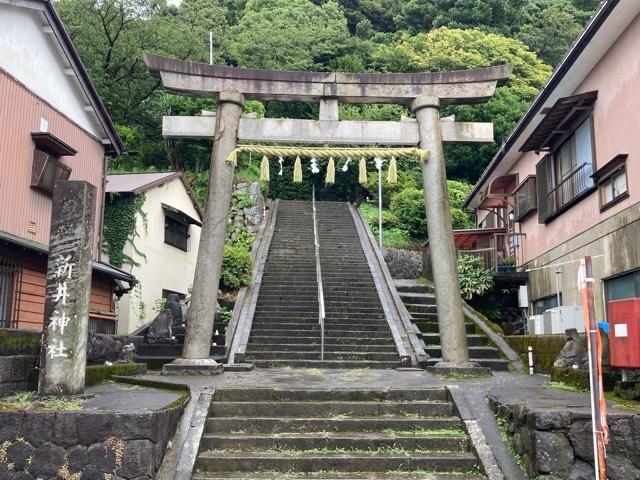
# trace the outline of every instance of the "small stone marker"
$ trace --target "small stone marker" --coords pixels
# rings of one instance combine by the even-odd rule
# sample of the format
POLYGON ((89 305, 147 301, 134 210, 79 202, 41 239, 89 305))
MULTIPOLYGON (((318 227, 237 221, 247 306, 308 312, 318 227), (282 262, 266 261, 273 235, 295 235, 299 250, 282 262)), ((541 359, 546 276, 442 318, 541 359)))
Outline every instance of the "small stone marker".
POLYGON ((88 328, 88 316, 91 282, 92 261, 96 200, 96 187, 84 181, 57 181, 54 187, 45 301, 45 325, 41 355, 38 394, 45 395, 78 394, 84 392, 88 328))

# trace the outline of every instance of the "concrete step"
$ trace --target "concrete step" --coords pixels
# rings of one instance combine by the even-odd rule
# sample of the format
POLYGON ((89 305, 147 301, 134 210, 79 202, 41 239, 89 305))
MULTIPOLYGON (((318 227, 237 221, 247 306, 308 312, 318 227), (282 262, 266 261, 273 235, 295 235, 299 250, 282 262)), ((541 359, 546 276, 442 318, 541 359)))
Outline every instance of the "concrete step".
POLYGON ((274 358, 275 359, 254 360, 253 362, 257 368, 318 368, 341 369, 388 369, 399 368, 401 365, 400 360, 394 362, 384 361, 362 360, 363 361, 351 360, 289 360, 274 358))
MULTIPOLYGON (((392 362, 397 361, 398 357, 397 351, 389 352, 375 352, 345 351, 335 352, 325 348, 324 357, 327 361, 337 360, 354 361, 387 361, 392 362)), ((283 360, 314 360, 319 359, 320 353, 305 351, 301 352, 286 350, 276 350, 270 351, 260 351, 254 350, 248 351, 246 356, 248 360, 267 360, 275 358, 283 360)))
POLYGON ((437 310, 435 304, 430 305, 424 304, 419 304, 405 303, 406 308, 411 314, 416 313, 428 313, 437 314, 437 310))
POLYGON ((267 401, 271 402, 282 401, 385 401, 413 401, 423 402, 434 401, 447 402, 451 400, 448 391, 443 387, 427 388, 384 389, 322 388, 290 388, 268 387, 232 387, 225 386, 216 389, 213 396, 214 401, 267 401))
MULTIPOLYGON (((494 347, 486 346, 469 346, 469 354, 471 358, 478 359, 500 359, 500 354, 499 350, 494 347)), ((434 357, 441 357, 442 354, 440 345, 429 345, 425 347, 425 351, 429 356, 434 357)))
MULTIPOLYGON (((437 322, 414 322, 419 329, 421 333, 439 333, 438 324, 437 322)), ((469 323, 465 323, 466 334, 472 334, 476 333, 476 329, 475 324, 469 323)))
MULTIPOLYGON (((489 368, 495 371, 509 371, 509 361, 501 359, 497 359, 475 358, 471 357, 469 361, 476 362, 482 366, 489 368)), ((437 357, 432 357, 427 360, 427 365, 432 366, 443 360, 437 357)))
MULTIPOLYGON (((266 351, 277 351, 316 352, 320 353, 321 343, 315 339, 312 343, 307 342, 303 343, 283 343, 277 342, 273 343, 261 342, 249 342, 249 348, 251 352, 266 351)), ((368 342, 359 345, 355 344, 345 344, 325 343, 325 352, 346 352, 350 351, 371 352, 383 353, 395 351, 395 344, 379 345, 372 345, 368 342)))
POLYGON ((369 454, 357 453, 349 454, 339 453, 308 454, 295 452, 283 453, 265 451, 257 452, 213 450, 201 453, 198 457, 196 468, 211 471, 275 471, 286 472, 290 471, 305 472, 336 470, 343 472, 377 471, 382 472, 401 470, 407 471, 416 470, 423 470, 431 472, 468 472, 477 467, 477 460, 474 455, 467 453, 446 452, 412 453, 400 455, 396 454, 369 454))
MULTIPOLYGON (((181 356, 183 349, 183 344, 166 345, 140 344, 136 349, 136 355, 141 356, 153 356, 151 357, 167 356, 177 358, 181 356)), ((210 355, 225 355, 225 345, 210 346, 210 355)))
POLYGON ((402 281, 396 281, 395 284, 396 288, 399 293, 434 293, 434 289, 430 286, 424 284, 420 284, 406 283, 402 281))
POLYGON ((394 473, 372 472, 322 472, 279 472, 265 473, 243 472, 197 472, 192 476, 193 480, 298 480, 302 479, 313 480, 421 480, 486 480, 485 476, 470 474, 463 474, 457 473, 452 475, 446 474, 436 474, 430 473, 425 476, 425 473, 419 471, 415 473, 410 471, 394 473))
POLYGON ((404 292, 400 293, 400 297, 405 304, 420 304, 435 305, 435 294, 431 293, 416 293, 404 292))
POLYGON ((289 433, 298 432, 302 433, 319 432, 381 432, 387 429, 398 431, 433 430, 458 430, 462 428, 460 419, 456 417, 435 417, 425 418, 406 416, 374 417, 350 417, 344 416, 333 418, 319 418, 315 417, 301 418, 273 417, 209 417, 206 421, 206 433, 215 433, 244 432, 244 434, 277 433, 289 433))
MULTIPOLYGON (((288 336, 286 331, 281 335, 259 335, 253 330, 249 339, 249 344, 261 345, 266 344, 276 344, 280 345, 297 344, 302 343, 306 345, 320 345, 320 335, 307 337, 299 336, 288 336)), ((384 336, 382 337, 348 338, 336 337, 331 337, 326 339, 326 345, 332 345, 334 348, 338 346, 347 348, 357 345, 361 347, 384 347, 393 346, 395 349, 395 343, 390 336, 384 336), (329 338, 331 343, 328 343, 329 338)))
POLYGON ((265 450, 302 450, 323 449, 334 450, 339 449, 364 451, 368 450, 389 449, 420 450, 424 452, 433 451, 468 452, 470 443, 468 437, 462 433, 455 435, 442 435, 423 433, 419 435, 397 435, 380 432, 351 433, 331 432, 303 434, 298 433, 270 434, 205 434, 201 441, 201 448, 205 450, 247 450, 252 451, 265 450))
MULTIPOLYGON (((469 346, 484 346, 488 344, 488 339, 484 335, 472 334, 467 334, 467 341, 469 346)), ((440 345, 440 337, 439 333, 423 333, 419 336, 424 342, 426 346, 433 345, 440 345)))
POLYGON ((455 415, 453 403, 440 401, 296 401, 243 401, 216 401, 211 403, 208 415, 216 417, 287 417, 299 417, 308 418, 346 416, 355 417, 388 416, 392 415, 420 416, 427 412, 431 416, 445 417, 455 415))

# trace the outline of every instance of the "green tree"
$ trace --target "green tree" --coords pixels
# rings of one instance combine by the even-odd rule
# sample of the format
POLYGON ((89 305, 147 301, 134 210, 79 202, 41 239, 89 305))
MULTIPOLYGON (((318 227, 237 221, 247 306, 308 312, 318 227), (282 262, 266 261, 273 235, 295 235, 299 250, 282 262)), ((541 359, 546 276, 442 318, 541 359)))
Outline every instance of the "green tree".
POLYGON ((475 29, 464 30, 443 28, 433 30, 427 34, 405 35, 396 43, 379 46, 372 56, 378 69, 385 71, 409 72, 458 70, 484 67, 507 63, 513 64, 513 73, 506 85, 497 89, 493 98, 485 104, 450 107, 443 109, 443 115, 455 114, 458 121, 494 122, 495 145, 479 146, 450 145, 445 148, 449 177, 475 181, 497 149, 517 122, 551 73, 551 68, 538 59, 527 47, 517 40, 475 29))
POLYGON ((530 16, 530 20, 519 29, 515 36, 534 51, 546 62, 552 65, 558 65, 582 30, 582 24, 579 11, 568 1, 548 5, 530 16))
POLYGON ((238 66, 269 69, 304 70, 321 69, 334 58, 339 57, 345 46, 349 44, 349 35, 345 18, 339 6, 334 2, 330 1, 321 5, 315 5, 307 0, 248 0, 246 4, 244 14, 237 25, 232 28, 229 37, 229 56, 238 66))
POLYGON ((221 0, 181 0, 178 12, 178 20, 188 28, 195 43, 193 52, 190 56, 190 60, 209 63, 209 32, 212 32, 213 60, 214 64, 224 64, 225 52, 225 41, 228 37, 229 24, 227 20, 228 8, 221 0))

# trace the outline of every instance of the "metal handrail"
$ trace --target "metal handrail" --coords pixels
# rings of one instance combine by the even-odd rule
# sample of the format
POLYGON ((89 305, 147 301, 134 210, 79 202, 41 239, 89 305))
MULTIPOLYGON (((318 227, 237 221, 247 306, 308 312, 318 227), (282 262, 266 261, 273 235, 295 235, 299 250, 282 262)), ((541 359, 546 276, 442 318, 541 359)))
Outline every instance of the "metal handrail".
POLYGON ((316 271, 318 295, 318 305, 319 309, 318 314, 318 318, 321 330, 321 360, 324 360, 324 336, 325 330, 324 326, 325 314, 325 307, 323 285, 321 267, 320 263, 319 240, 316 209, 315 192, 315 184, 312 189, 312 203, 313 219, 314 237, 315 251, 316 271))

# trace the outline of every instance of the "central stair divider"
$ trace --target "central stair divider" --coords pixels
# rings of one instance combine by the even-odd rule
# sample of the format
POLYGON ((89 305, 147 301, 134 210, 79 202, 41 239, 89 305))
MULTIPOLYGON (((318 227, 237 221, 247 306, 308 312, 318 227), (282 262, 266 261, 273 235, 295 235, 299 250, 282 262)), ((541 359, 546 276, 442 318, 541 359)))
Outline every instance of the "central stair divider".
POLYGON ((426 353, 410 315, 399 296, 381 250, 360 211, 349 203, 349 210, 351 214, 359 236, 361 245, 373 277, 377 291, 382 303, 389 326, 399 352, 404 358, 403 365, 408 365, 425 367, 429 357, 426 353))
POLYGON ((324 319, 325 321, 325 309, 324 294, 320 258, 320 244, 319 239, 315 194, 315 185, 312 186, 312 204, 313 218, 314 238, 315 254, 316 276, 318 295, 318 316, 321 333, 321 349, 320 360, 324 361, 324 352, 325 330, 324 319))

